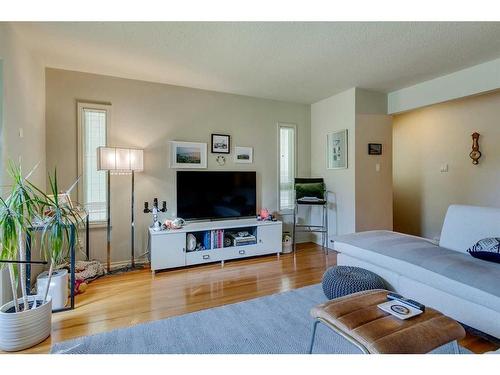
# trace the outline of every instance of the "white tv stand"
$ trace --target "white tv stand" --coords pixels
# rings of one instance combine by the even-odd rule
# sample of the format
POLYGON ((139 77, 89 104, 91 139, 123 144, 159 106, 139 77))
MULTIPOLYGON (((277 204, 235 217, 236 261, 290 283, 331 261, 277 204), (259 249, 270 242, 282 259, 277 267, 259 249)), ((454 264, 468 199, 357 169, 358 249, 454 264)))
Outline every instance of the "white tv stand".
POLYGON ((223 262, 227 260, 275 253, 279 254, 282 250, 282 221, 258 221, 254 219, 236 219, 228 220, 187 223, 182 229, 154 231, 149 227, 151 263, 151 269, 153 273, 158 270, 215 262, 223 262), (187 251, 187 233, 193 233, 198 236, 202 236, 203 232, 220 230, 229 231, 238 229, 251 231, 256 237, 258 243, 238 246, 219 247, 203 250, 187 251))

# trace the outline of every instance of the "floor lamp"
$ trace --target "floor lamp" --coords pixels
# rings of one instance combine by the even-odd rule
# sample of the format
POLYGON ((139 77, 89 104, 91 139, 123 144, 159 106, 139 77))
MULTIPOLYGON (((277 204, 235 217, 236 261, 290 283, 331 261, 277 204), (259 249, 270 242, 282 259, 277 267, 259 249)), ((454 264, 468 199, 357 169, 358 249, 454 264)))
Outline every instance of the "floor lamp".
POLYGON ((109 273, 111 269, 111 213, 110 209, 111 205, 110 174, 131 174, 131 268, 135 268, 135 231, 134 198, 135 172, 139 172, 143 171, 143 149, 112 147, 104 147, 102 146, 97 149, 97 169, 103 171, 107 171, 107 269, 109 273))

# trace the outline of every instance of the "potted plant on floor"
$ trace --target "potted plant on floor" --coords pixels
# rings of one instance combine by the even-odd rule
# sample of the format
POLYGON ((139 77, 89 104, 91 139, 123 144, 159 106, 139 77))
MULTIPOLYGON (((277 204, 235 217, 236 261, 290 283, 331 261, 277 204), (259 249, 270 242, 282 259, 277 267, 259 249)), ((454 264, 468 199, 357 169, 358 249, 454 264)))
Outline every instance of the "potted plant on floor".
MULTIPOLYGON (((76 228, 81 220, 77 211, 58 199, 57 176, 54 172, 54 177, 48 176, 52 195, 47 195, 40 189, 27 180, 33 171, 24 178, 21 169, 10 162, 9 171, 12 182, 12 187, 8 197, 0 200, 0 260, 18 263, 0 263, 0 267, 7 265, 10 277, 13 297, 12 301, 0 307, 0 350, 15 351, 28 348, 44 340, 50 335, 52 307, 48 292, 54 265, 67 255, 71 232, 71 227, 76 228), (42 252, 50 265, 49 278, 46 289, 42 295, 28 295, 25 283, 26 278, 25 233, 35 225, 41 227, 42 231, 40 244, 42 252), (22 297, 18 299, 18 280, 20 281, 22 297)), ((74 231, 75 237, 78 231, 74 231)))

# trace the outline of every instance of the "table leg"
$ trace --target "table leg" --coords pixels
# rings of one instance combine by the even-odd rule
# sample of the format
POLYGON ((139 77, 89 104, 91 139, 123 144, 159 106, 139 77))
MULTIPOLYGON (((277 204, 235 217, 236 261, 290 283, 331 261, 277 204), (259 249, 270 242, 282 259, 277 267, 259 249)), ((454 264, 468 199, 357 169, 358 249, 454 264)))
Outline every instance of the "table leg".
POLYGON ((89 261, 90 259, 90 253, 89 236, 89 215, 87 212, 86 221, 86 260, 89 261))
POLYGON ((26 294, 29 295, 31 294, 31 262, 31 249, 31 232, 29 229, 26 234, 25 250, 26 264, 26 294))
POLYGON ((457 340, 455 340, 452 342, 454 353, 455 354, 460 354, 459 345, 457 340))
POLYGON ((76 283, 75 276, 75 227, 72 225, 70 229, 70 295, 71 309, 74 309, 75 303, 75 281, 76 283))
POLYGON ((315 320, 315 321, 313 324, 313 330, 310 344, 308 352, 308 354, 312 354, 315 338, 316 331, 318 323, 320 323, 320 321, 319 320, 315 320))

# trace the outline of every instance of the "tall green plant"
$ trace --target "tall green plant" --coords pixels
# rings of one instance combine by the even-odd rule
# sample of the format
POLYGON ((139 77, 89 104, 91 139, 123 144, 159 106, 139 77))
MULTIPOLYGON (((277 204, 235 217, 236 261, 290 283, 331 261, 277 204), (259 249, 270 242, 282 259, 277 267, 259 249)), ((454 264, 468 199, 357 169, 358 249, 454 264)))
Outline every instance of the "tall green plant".
MULTIPOLYGON (((26 231, 31 225, 31 221, 37 210, 37 204, 36 195, 32 185, 28 181, 29 177, 37 167, 37 165, 25 178, 22 173, 22 168, 9 161, 8 172, 12 181, 12 185, 9 196, 4 200, 2 198, 2 206, 0 212, 0 235, 2 246, 2 258, 9 257, 11 261, 17 259, 22 262, 26 261, 25 244, 25 235, 26 231)), ((17 294, 16 267, 19 271, 19 276, 23 301, 23 309, 29 309, 26 287, 26 264, 22 263, 18 267, 8 264, 14 300, 15 309, 19 312, 19 306, 17 302, 17 294)))
MULTIPOLYGON (((12 261, 17 259, 17 245, 18 245, 16 228, 14 216, 14 212, 11 211, 6 201, 0 197, 1 206, 0 209, 0 242, 1 248, 0 255, 0 259, 8 261, 12 261)), ((17 268, 15 264, 11 263, 0 263, 0 270, 7 265, 9 273, 14 303, 15 311, 18 312, 19 308, 17 293, 17 268)))
MULTIPOLYGON (((28 310, 29 306, 26 289, 26 269, 25 238, 25 234, 34 224, 42 228, 41 243, 42 254, 50 264, 48 281, 43 296, 43 302, 46 301, 54 267, 64 261, 67 257, 71 239, 71 228, 74 228, 75 242, 77 242, 78 232, 77 227, 82 220, 78 210, 69 205, 66 201, 60 201, 57 178, 57 170, 52 177, 49 173, 50 194, 47 194, 28 180, 37 166, 24 178, 21 167, 9 162, 9 174, 12 181, 12 186, 9 196, 4 199, 0 198, 0 256, 1 260, 22 261, 19 265, 7 263, 11 284, 15 310, 17 312, 21 310, 18 301, 17 290, 18 278, 20 281, 23 299, 23 310, 28 310)), ((37 307, 35 301, 33 308, 37 307)), ((5 262, 0 264, 5 266, 5 262)))

